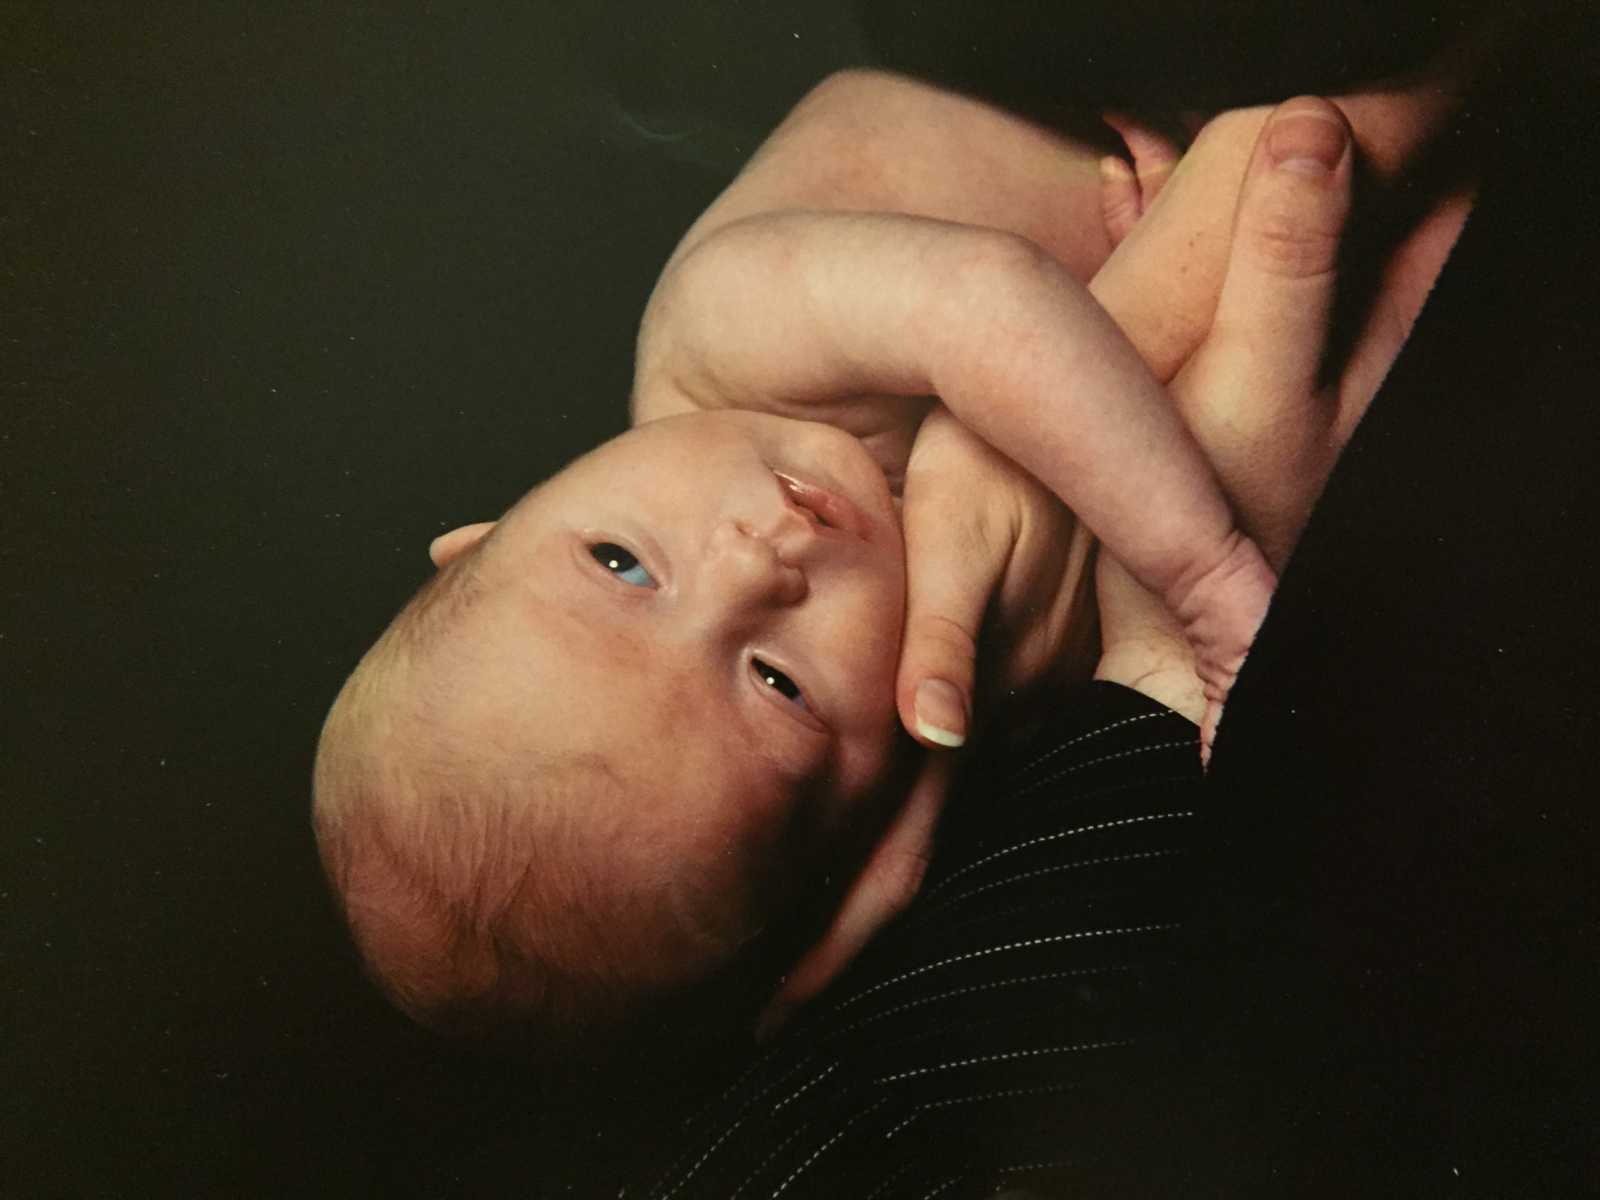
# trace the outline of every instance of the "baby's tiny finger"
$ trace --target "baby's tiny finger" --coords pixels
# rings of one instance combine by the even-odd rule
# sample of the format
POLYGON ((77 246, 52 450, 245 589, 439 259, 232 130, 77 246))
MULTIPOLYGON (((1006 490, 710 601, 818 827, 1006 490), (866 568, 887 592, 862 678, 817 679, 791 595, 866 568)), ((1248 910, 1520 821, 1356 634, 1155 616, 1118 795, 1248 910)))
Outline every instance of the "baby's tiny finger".
POLYGON ((1113 247, 1121 243, 1140 217, 1139 187, 1133 170, 1118 156, 1107 156, 1100 161, 1102 214, 1107 234, 1113 247))
POLYGON ((1173 141, 1152 128, 1122 113, 1106 113, 1103 118, 1123 139, 1133 159, 1133 167, 1138 186, 1141 214, 1151 205, 1181 158, 1181 151, 1173 141))

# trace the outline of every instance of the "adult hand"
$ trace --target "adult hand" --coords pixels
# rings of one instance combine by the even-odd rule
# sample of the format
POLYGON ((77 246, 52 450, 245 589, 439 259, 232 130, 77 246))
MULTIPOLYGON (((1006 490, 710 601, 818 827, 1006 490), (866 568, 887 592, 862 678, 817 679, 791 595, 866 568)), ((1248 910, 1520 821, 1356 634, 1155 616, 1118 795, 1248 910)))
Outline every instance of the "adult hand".
MULTIPOLYGON (((1234 498, 1245 530, 1262 539, 1275 566, 1280 566, 1331 463, 1328 397, 1316 388, 1334 287, 1337 245, 1348 210, 1351 169, 1348 128, 1338 110, 1323 100, 1299 99, 1280 106, 1265 125, 1256 111, 1247 117, 1259 135, 1247 158, 1239 143, 1240 121, 1225 121, 1208 147, 1213 157, 1191 170, 1188 187, 1210 202, 1221 179, 1244 177, 1231 230, 1212 235, 1209 253, 1228 250, 1212 329, 1175 379, 1172 391, 1234 498), (1318 155, 1333 165, 1319 171, 1318 155)), ((939 718, 917 706, 918 687, 931 678, 951 683, 959 698, 945 710, 950 722, 969 720, 977 637, 989 597, 1005 595, 1006 562, 1017 546, 971 500, 1005 479, 996 466, 1017 470, 938 409, 919 439, 923 470, 908 469, 905 510, 911 600, 896 700, 908 729, 939 718), (950 481, 971 478, 978 492, 950 481)), ((825 937, 797 965, 764 1015, 760 1028, 768 1033, 841 971, 875 932, 905 908, 920 885, 950 771, 935 757, 856 879, 825 937)), ((1097 579, 1104 650, 1096 677, 1131 685, 1197 720, 1206 706, 1189 640, 1175 617, 1106 556, 1101 556, 1097 579)), ((1163 321, 1146 297, 1162 287, 1156 250, 1171 243, 1175 230, 1215 225, 1215 217, 1169 208, 1167 220, 1150 226, 1143 245, 1153 258, 1123 256, 1114 286, 1133 303, 1135 344, 1169 355, 1186 341, 1200 303, 1188 288, 1176 289, 1182 322, 1163 321), (1129 290, 1142 276, 1147 291, 1129 290)), ((1175 186, 1160 193, 1167 200, 1183 195, 1175 186)))
MULTIPOLYGON (((1160 380, 1169 381, 1196 351, 1211 328, 1229 261, 1235 214, 1254 146, 1273 109, 1259 107, 1223 113, 1206 123, 1187 152, 1129 117, 1109 113, 1105 119, 1122 135, 1133 167, 1114 157, 1101 162, 1101 215, 1115 250, 1089 286, 1160 380)), ((959 539, 941 546, 941 532, 948 520, 959 529, 968 495, 965 464, 953 458, 943 488, 928 486, 906 511, 929 505, 928 535, 907 558, 912 601, 899 676, 898 699, 905 724, 926 744, 940 744, 918 728, 915 696, 927 680, 950 714, 980 712, 988 697, 974 697, 972 636, 983 603, 999 586, 998 574, 982 580, 959 554, 959 539)), ((1206 699, 1196 679, 1192 642, 1166 616, 1165 608, 1140 598, 1144 591, 1117 568, 1118 578, 1102 582, 1101 607, 1109 601, 1113 615, 1139 610, 1139 619, 1122 619, 1112 632, 1119 675, 1136 669, 1145 686, 1171 706, 1200 722, 1206 699)), ((989 624, 983 679, 977 681, 990 696, 1040 677, 1038 658, 1015 656, 997 671, 994 634, 1021 623, 1002 618, 989 624)), ((1093 632, 1080 604, 1078 628, 1093 632)), ((996 594, 996 606, 1004 611, 1005 598, 996 594)))
POLYGON ((1238 205, 1229 262, 1211 331, 1171 384, 1172 396, 1212 461, 1242 523, 1277 569, 1285 563, 1341 447, 1335 432, 1338 389, 1321 383, 1337 278, 1338 250, 1350 206, 1352 159, 1350 128, 1341 111, 1327 100, 1304 96, 1279 105, 1258 137, 1238 205))
POLYGON ((934 749, 845 895, 826 933, 793 968, 761 1019, 760 1030, 768 1033, 828 984, 878 931, 908 905, 919 889, 955 764, 948 748, 959 746, 969 733, 978 641, 986 643, 984 693, 1026 695, 1031 686, 1060 671, 1081 679, 1093 660, 1095 625, 1090 600, 1091 537, 1058 499, 937 405, 918 431, 906 470, 902 511, 908 566, 908 602, 897 701, 904 725, 934 749))
MULTIPOLYGON (((1091 287, 1159 375, 1173 378, 1172 395, 1217 470, 1246 532, 1259 541, 1274 568, 1281 567, 1337 454, 1335 395, 1317 385, 1334 291, 1337 248, 1350 203, 1351 157, 1348 125, 1336 106, 1304 97, 1279 106, 1226 113, 1208 123, 1180 163, 1174 147, 1126 118, 1111 118, 1129 145, 1135 169, 1108 170, 1103 192, 1106 220, 1117 249, 1091 287)), ((943 695, 943 711, 958 717, 971 714, 975 637, 985 598, 980 576, 954 555, 947 522, 960 523, 959 498, 931 487, 917 505, 929 504, 928 538, 907 546, 912 599, 897 694, 904 722, 928 743, 930 705, 916 705, 918 695, 943 695)), ((1104 652, 1100 677, 1131 681, 1202 724, 1202 743, 1208 750, 1221 711, 1196 680, 1193 638, 1116 564, 1102 558, 1099 581, 1104 652)))
POLYGON ((907 609, 897 687, 897 703, 904 727, 930 748, 960 746, 970 733, 974 704, 985 706, 1000 696, 1025 696, 1048 678, 1081 677, 1092 663, 1096 628, 1089 595, 1092 537, 1060 500, 939 405, 920 427, 907 465, 902 516, 907 556, 907 609), (985 651, 983 679, 977 677, 976 653, 981 640, 985 651))
MULTIPOLYGON (((1225 276, 1211 330, 1173 380, 1170 392, 1211 460, 1245 530, 1256 539, 1276 570, 1285 562, 1338 453, 1336 389, 1321 384, 1340 240, 1349 209, 1352 162, 1350 130, 1340 110, 1324 100, 1302 96, 1277 107, 1257 136, 1239 196, 1225 276)), ((1124 683, 1193 716, 1197 694, 1187 642, 1173 617, 1107 556, 1096 567, 1104 645, 1097 677, 1124 683)))

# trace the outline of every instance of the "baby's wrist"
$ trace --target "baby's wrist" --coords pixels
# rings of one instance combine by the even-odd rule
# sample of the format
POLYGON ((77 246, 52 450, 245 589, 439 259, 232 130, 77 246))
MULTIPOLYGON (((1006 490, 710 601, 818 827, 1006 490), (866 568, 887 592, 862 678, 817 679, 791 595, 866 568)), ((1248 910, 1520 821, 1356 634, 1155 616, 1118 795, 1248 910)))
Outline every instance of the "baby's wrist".
POLYGON ((1254 541, 1236 532, 1222 558, 1194 583, 1190 584, 1172 606, 1193 649, 1196 670, 1208 699, 1219 704, 1226 696, 1266 614, 1277 576, 1254 541))

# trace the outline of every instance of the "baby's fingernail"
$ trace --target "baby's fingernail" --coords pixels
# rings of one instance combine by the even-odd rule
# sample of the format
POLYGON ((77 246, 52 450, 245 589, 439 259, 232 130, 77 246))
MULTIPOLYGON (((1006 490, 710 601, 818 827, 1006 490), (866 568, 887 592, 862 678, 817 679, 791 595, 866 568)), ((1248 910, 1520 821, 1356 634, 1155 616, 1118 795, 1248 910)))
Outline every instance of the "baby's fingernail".
POLYGON ((1345 149, 1347 137, 1343 124, 1319 111, 1299 109, 1280 116, 1272 123, 1267 135, 1267 149, 1270 160, 1278 169, 1310 176, 1326 176, 1336 167, 1345 149))
POLYGON ((1135 178, 1135 174, 1132 168, 1118 156, 1106 156, 1099 161, 1099 168, 1102 179, 1109 183, 1131 180, 1135 178))
POLYGON ((967 719, 965 702, 959 690, 947 681, 936 679, 927 679, 920 684, 915 695, 915 711, 917 731, 923 738, 938 745, 953 748, 965 743, 967 719))

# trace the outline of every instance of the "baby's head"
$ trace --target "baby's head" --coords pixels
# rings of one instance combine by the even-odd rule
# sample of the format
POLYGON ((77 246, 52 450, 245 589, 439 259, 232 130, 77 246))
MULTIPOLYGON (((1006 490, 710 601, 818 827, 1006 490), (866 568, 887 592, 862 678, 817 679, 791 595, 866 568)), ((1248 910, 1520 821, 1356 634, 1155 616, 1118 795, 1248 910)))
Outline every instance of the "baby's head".
POLYGON ((440 569, 391 624, 345 685, 324 728, 315 774, 315 826, 324 862, 365 959, 393 1000, 422 1023, 447 1031, 484 1032, 515 1026, 557 1050, 607 1035, 716 974, 841 854, 898 754, 894 683, 904 606, 904 548, 884 475, 855 438, 814 423, 732 412, 671 417, 632 430, 577 461, 525 497, 495 525, 457 531, 434 546, 440 569))

